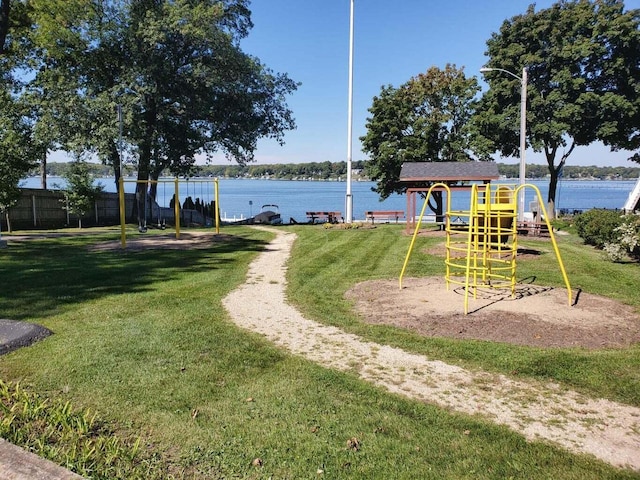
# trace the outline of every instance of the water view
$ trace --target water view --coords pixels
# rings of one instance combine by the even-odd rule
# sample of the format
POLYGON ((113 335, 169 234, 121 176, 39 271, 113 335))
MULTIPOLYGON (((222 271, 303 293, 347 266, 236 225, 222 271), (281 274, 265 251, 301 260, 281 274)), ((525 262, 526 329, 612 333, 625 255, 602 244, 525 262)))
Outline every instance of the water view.
MULTIPOLYGON (((219 184, 220 213, 223 218, 238 219, 250 217, 260 212, 263 205, 277 205, 284 222, 288 223, 291 218, 299 222, 306 222, 306 211, 345 211, 346 182, 233 179, 220 179, 219 184)), ((556 208, 569 211, 595 208, 622 209, 636 181, 607 181, 603 180, 587 181, 564 180, 559 183, 556 208)), ((394 195, 381 202, 378 194, 372 191, 376 182, 352 182, 354 220, 364 220, 366 210, 406 210, 406 195, 394 195)), ((210 203, 214 198, 213 179, 202 178, 190 181, 182 180, 179 186, 179 196, 181 204, 187 197, 210 203)), ((174 192, 174 184, 171 178, 158 185, 157 203, 162 207, 168 207, 174 192)), ((452 209, 468 209, 469 192, 455 192, 452 196, 452 209)), ((539 188, 544 202, 548 191, 547 179, 527 182, 539 188)), ((104 186, 105 191, 116 192, 115 184, 112 178, 104 178, 96 181, 104 186)), ((40 188, 39 178, 27 178, 20 185, 26 188, 40 188)), ((49 177, 48 185, 64 186, 64 179, 57 177, 49 177)), ((525 203, 528 209, 535 196, 533 189, 527 189, 525 203)), ((134 193, 135 182, 125 182, 125 192, 134 193)), ((498 182, 514 185, 516 180, 498 182)))

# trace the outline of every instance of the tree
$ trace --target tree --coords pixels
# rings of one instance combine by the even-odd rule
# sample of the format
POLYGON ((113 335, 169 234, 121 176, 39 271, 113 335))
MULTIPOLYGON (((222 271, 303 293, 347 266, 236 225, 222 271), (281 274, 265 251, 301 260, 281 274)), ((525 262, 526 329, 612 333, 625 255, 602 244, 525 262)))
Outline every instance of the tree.
POLYGON ((426 73, 416 76, 398 88, 390 86, 382 87, 380 95, 374 98, 367 124, 367 134, 361 138, 364 152, 371 156, 364 169, 371 179, 378 182, 375 189, 383 200, 393 193, 404 193, 405 187, 399 181, 401 167, 404 162, 470 161, 476 158, 488 159, 487 152, 480 136, 474 134, 469 119, 474 111, 475 97, 480 89, 475 78, 465 78, 463 68, 458 69, 453 65, 447 65, 444 70, 434 67, 429 68, 426 73))
POLYGON ((130 23, 123 41, 132 65, 123 72, 127 87, 125 95, 131 97, 133 120, 128 129, 128 136, 138 156, 138 180, 156 179, 166 167, 174 174, 188 174, 198 153, 208 155, 220 150, 239 163, 251 161, 259 137, 270 137, 282 141, 284 131, 294 127, 293 118, 284 101, 285 96, 296 89, 296 84, 285 75, 275 75, 255 58, 248 55, 239 48, 239 41, 246 36, 252 26, 246 0, 228 0, 186 1, 179 2, 160 1, 154 2, 134 1, 128 15, 130 23))
POLYGON ((29 138, 34 159, 41 163, 42 188, 46 188, 46 164, 48 152, 53 148, 67 147, 71 138, 85 122, 79 119, 70 107, 78 102, 81 86, 77 79, 78 66, 87 50, 83 48, 83 41, 87 41, 87 19, 91 10, 91 0, 11 0, 10 11, 11 15, 5 38, 5 72, 12 83, 16 102, 21 105, 25 121, 29 124, 31 133, 29 138))
MULTIPOLYGON (((623 12, 624 4, 617 0, 562 0, 549 8, 536 12, 533 5, 523 14, 506 21, 487 43, 488 67, 519 73, 525 66, 528 70, 527 109, 527 143, 535 152, 544 151, 550 176, 548 211, 553 216, 559 174, 575 147, 600 140, 614 148, 638 148, 640 121, 640 10, 623 12)), ((490 88, 483 96, 475 122, 482 133, 493 142, 493 149, 505 156, 519 155, 520 81, 499 71, 486 75, 490 88)))
POLYGON ((20 196, 19 182, 34 165, 31 161, 30 138, 30 130, 17 109, 17 106, 6 90, 0 89, 0 109, 3 113, 0 117, 0 212, 6 213, 8 209, 16 203, 20 196))
POLYGON ((66 180, 65 199, 61 201, 65 202, 65 209, 70 213, 78 216, 79 228, 82 228, 82 218, 93 209, 96 198, 103 189, 102 185, 94 185, 94 177, 90 172, 88 164, 82 160, 75 160, 71 164, 69 169, 63 178, 66 180))
POLYGON ((600 116, 602 124, 598 132, 598 139, 615 150, 623 149, 637 152, 629 159, 640 163, 640 91, 640 9, 624 12, 624 4, 620 1, 616 2, 610 1, 601 3, 597 11, 598 18, 595 41, 604 43, 608 47, 600 52, 601 58, 596 56, 592 59, 602 64, 598 86, 606 95, 601 104, 600 116))
MULTIPOLYGON (((25 111, 16 94, 20 89, 20 84, 11 74, 17 65, 15 53, 16 46, 20 42, 11 39, 11 35, 17 33, 19 38, 28 24, 25 13, 25 3, 8 0, 0 0, 0 157, 0 212, 7 213, 8 209, 16 203, 20 196, 19 182, 33 166, 31 160, 33 153, 33 145, 31 141, 32 129, 25 111)), ((7 214, 7 227, 11 229, 7 214)))
MULTIPOLYGON (((30 62, 34 78, 24 90, 34 94, 34 124, 41 120, 53 126, 50 137, 41 137, 45 145, 58 145, 69 151, 96 153, 104 163, 112 166, 117 180, 120 175, 119 137, 116 106, 121 105, 123 113, 123 145, 130 163, 137 166, 137 197, 141 206, 148 188, 145 182, 156 179, 166 169, 177 175, 188 174, 199 154, 208 156, 219 150, 238 163, 251 162, 259 138, 268 137, 283 141, 284 132, 296 126, 284 98, 298 87, 286 74, 275 74, 258 60, 240 50, 240 42, 252 27, 247 0, 49 0, 31 1, 30 17, 35 25, 28 36, 32 47, 21 50, 26 63, 30 62)), ((155 197, 155 183, 149 190, 155 197)))

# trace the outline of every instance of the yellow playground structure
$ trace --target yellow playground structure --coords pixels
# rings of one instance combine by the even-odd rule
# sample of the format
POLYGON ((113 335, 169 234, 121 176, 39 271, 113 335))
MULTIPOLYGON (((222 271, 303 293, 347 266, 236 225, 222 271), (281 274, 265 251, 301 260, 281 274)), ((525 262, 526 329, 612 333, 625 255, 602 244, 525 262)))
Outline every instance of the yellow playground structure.
POLYGON ((572 304, 572 294, 569 282, 552 229, 545 211, 539 189, 535 185, 525 184, 517 187, 500 184, 471 185, 470 207, 468 211, 451 210, 451 190, 446 183, 436 183, 429 188, 400 274, 399 283, 402 289, 402 280, 414 246, 429 199, 433 191, 445 191, 447 200, 444 218, 444 229, 446 233, 446 241, 445 278, 447 289, 452 285, 464 286, 464 314, 469 313, 469 296, 477 297, 478 289, 485 288, 509 290, 513 298, 516 292, 516 261, 518 249, 518 195, 525 187, 535 190, 542 213, 568 293, 568 302, 572 304))

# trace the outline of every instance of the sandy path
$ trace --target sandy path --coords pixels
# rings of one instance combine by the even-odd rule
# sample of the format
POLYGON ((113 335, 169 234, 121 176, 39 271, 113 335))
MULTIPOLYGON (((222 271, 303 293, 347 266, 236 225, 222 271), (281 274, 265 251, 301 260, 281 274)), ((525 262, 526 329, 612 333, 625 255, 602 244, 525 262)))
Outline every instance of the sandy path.
POLYGON ((577 453, 589 453, 612 465, 640 470, 640 409, 601 399, 591 399, 575 392, 564 390, 555 385, 513 380, 501 375, 470 371, 395 348, 370 342, 336 328, 305 319, 296 309, 285 302, 286 262, 296 235, 276 230, 277 236, 265 251, 250 265, 246 283, 229 294, 223 301, 234 322, 242 327, 261 334, 280 347, 327 367, 356 373, 362 378, 395 393, 468 414, 478 415, 511 428, 528 438, 551 441, 577 453))

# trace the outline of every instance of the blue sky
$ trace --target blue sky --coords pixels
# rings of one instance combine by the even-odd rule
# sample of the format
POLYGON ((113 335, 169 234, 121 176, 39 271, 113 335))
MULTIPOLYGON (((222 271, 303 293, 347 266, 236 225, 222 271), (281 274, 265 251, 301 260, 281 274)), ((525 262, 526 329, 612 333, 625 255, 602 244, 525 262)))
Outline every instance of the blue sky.
MULTIPOLYGON (((251 6, 254 28, 242 44, 244 51, 256 56, 276 72, 285 72, 302 86, 287 100, 297 122, 297 129, 286 133, 284 147, 273 141, 261 141, 255 156, 259 163, 335 162, 347 160, 347 116, 350 0, 253 0, 251 6)), ((432 0, 355 0, 355 50, 354 75, 353 160, 365 159, 359 139, 364 133, 368 109, 383 85, 399 85, 433 65, 443 68, 447 63, 464 66, 466 74, 481 77, 479 70, 488 59, 484 56, 487 39, 499 29, 504 20, 525 12, 532 0, 451 0, 447 2, 432 0)), ((626 152, 611 153, 606 146, 577 147, 568 160, 568 165, 604 165, 639 166, 626 160, 626 152)), ((528 150, 526 163, 545 163, 543 154, 528 150)), ((640 8, 640 0, 625 1, 627 9, 640 8)), ((554 1, 537 0, 536 9, 549 7, 554 1)), ((497 159, 502 162, 516 163, 517 159, 497 159)))

